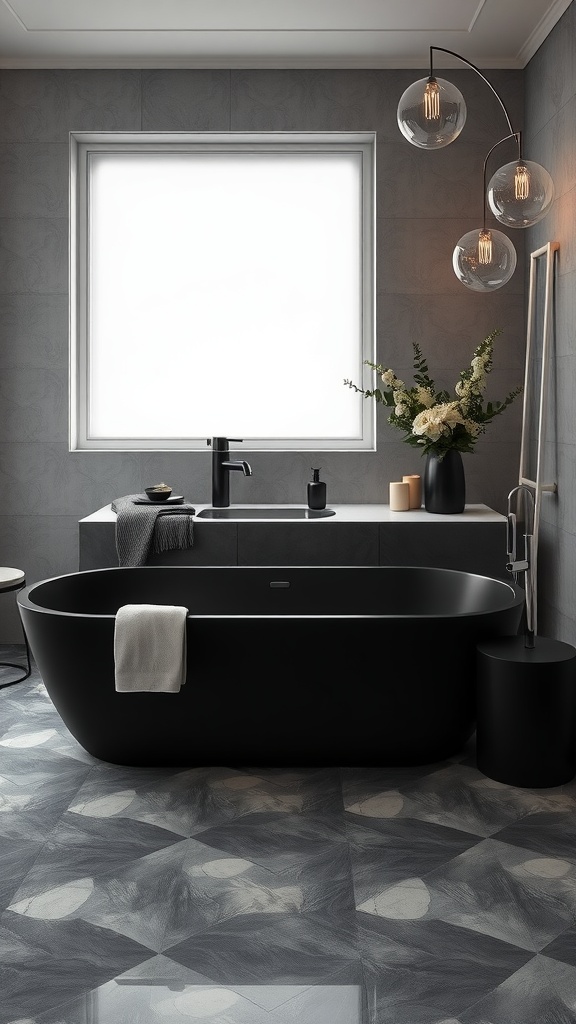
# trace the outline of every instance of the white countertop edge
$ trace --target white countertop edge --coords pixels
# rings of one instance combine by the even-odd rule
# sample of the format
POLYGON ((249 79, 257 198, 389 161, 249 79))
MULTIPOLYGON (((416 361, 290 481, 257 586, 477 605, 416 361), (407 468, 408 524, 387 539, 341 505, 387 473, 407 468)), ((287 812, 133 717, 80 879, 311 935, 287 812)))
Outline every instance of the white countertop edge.
MULTIPOLYGON (((337 522, 358 523, 407 523, 411 522, 428 523, 451 523, 506 522, 506 517, 483 504, 467 504, 463 513, 447 515, 429 513, 423 508, 400 512, 391 511, 388 504, 336 504, 328 503, 327 508, 333 509, 336 514, 327 518, 294 520, 286 519, 258 519, 259 523, 317 523, 328 524, 337 522)), ((109 504, 78 520, 82 523, 116 522, 116 515, 109 504)), ((231 503, 230 509, 237 507, 256 509, 269 507, 267 503, 257 504, 231 503)), ((255 520, 214 520, 200 519, 201 524, 252 522, 255 520)), ((307 508, 306 504, 276 503, 285 508, 307 508)), ((197 512, 210 507, 210 503, 200 503, 192 502, 197 512)))

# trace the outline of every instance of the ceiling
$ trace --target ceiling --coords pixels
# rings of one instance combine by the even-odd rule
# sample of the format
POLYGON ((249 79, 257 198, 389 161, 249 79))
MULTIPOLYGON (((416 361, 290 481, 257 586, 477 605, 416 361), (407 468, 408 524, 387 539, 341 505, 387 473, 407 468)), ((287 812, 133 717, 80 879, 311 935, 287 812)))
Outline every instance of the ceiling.
MULTIPOLYGON (((0 68, 158 67, 171 68, 243 67, 426 68, 430 45, 451 49, 482 68, 524 68, 572 0, 0 0, 0 68)), ((435 53, 434 66, 459 65, 453 58, 435 53)))

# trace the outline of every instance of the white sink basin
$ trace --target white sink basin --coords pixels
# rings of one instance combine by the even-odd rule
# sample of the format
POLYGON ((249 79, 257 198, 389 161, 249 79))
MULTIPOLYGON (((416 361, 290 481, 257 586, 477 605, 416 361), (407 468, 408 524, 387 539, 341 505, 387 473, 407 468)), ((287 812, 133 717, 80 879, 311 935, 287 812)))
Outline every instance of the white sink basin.
POLYGON ((331 509, 314 510, 307 508, 293 508, 277 506, 255 508, 241 507, 233 507, 217 508, 211 507, 202 509, 196 514, 198 518, 217 520, 289 520, 320 519, 335 515, 335 511, 331 509))

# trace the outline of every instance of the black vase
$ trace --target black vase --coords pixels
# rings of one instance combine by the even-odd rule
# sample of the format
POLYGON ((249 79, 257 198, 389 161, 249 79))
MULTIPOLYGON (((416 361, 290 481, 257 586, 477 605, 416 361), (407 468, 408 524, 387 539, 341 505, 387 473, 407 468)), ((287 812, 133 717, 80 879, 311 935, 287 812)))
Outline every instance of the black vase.
POLYGON ((458 450, 449 449, 442 458, 434 454, 427 455, 424 477, 424 504, 427 512, 439 514, 455 514, 463 512, 465 507, 465 477, 461 454, 458 450))

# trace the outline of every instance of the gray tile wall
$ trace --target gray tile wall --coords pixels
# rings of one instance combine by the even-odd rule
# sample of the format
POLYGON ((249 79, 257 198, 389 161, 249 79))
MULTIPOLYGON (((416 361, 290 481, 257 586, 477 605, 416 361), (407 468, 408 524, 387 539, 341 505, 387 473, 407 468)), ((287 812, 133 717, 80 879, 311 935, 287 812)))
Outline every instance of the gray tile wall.
POLYGON ((555 199, 551 213, 527 232, 527 255, 549 241, 559 242, 553 306, 553 328, 549 414, 547 418, 544 475, 558 484, 557 495, 543 495, 538 564, 538 629, 542 634, 576 644, 576 361, 576 6, 573 2, 525 69, 526 97, 525 156, 546 165, 555 182, 555 199))
MULTIPOLYGON (((404 377, 411 375, 412 339, 421 342, 433 375, 451 387, 478 344, 493 327, 502 326, 488 396, 500 398, 523 378, 524 290, 523 254, 516 238, 520 266, 510 284, 488 296, 466 290, 454 277, 450 257, 460 235, 482 223, 482 164, 489 147, 507 131, 504 116, 487 86, 470 70, 445 72, 465 92, 469 113, 464 133, 452 146, 432 154, 413 148, 401 137, 396 124, 396 107, 403 90, 424 72, 375 70, 10 70, 0 71, 0 470, 2 499, 0 521, 0 563, 24 568, 29 582, 78 569, 78 519, 124 494, 139 490, 157 478, 167 479, 192 502, 210 498, 210 453, 70 453, 67 446, 68 134, 69 130, 373 130, 378 133, 378 358, 404 377)), ((249 455, 254 476, 231 481, 234 502, 304 502, 311 465, 321 465, 330 503, 387 502, 389 482, 405 472, 423 472, 423 461, 387 423, 385 411, 379 410, 378 452, 360 455, 344 453, 249 455)), ((493 424, 473 455, 465 456, 468 499, 504 511, 507 492, 517 481, 521 408, 518 402, 493 424)), ((516 127, 523 126, 523 72, 501 71, 488 74, 504 98, 516 127)), ((18 621, 12 608, 0 608, 0 640, 19 639, 18 621)))

